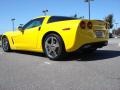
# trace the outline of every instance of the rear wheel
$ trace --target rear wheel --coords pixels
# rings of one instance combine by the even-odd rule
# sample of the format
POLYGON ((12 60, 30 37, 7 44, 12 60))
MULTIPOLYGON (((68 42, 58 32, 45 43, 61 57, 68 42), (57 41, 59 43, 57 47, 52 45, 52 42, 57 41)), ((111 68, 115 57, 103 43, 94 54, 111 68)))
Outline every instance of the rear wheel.
POLYGON ((11 49, 10 50, 10 45, 8 39, 5 37, 3 37, 2 40, 2 47, 5 52, 9 52, 11 49))
POLYGON ((46 36, 43 42, 43 48, 45 53, 47 57, 53 60, 59 60, 63 57, 64 49, 64 45, 62 39, 59 35, 55 34, 50 34, 46 36))

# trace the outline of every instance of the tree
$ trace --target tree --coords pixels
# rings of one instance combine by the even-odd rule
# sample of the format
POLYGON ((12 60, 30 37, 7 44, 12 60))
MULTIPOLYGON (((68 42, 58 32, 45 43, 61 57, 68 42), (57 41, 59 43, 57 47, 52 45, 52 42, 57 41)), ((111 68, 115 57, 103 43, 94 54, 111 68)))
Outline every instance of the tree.
POLYGON ((80 17, 76 14, 75 14, 72 16, 71 17, 80 19, 84 19, 84 16, 80 16, 80 17))
POLYGON ((116 32, 117 35, 120 35, 120 27, 119 27, 116 32))
POLYGON ((113 27, 113 14, 109 14, 109 15, 105 17, 105 21, 109 22, 109 26, 111 30, 113 27))
POLYGON ((75 15, 72 17, 77 18, 77 14, 73 14, 75 15))

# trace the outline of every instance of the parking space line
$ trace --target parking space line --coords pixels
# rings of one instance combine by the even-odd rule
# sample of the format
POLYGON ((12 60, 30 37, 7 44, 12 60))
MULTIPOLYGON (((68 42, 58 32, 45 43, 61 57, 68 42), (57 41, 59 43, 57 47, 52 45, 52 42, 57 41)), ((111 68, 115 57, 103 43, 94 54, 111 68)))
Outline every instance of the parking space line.
POLYGON ((3 54, 3 52, 0 52, 0 54, 3 54))
POLYGON ((120 47, 120 43, 118 43, 119 48, 120 47))
POLYGON ((44 62, 44 64, 52 64, 49 62, 44 62))

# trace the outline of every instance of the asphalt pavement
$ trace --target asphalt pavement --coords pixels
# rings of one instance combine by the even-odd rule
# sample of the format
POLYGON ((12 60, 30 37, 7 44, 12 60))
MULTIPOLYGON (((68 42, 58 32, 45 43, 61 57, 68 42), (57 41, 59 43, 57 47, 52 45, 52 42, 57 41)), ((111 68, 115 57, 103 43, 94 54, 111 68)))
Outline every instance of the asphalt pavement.
POLYGON ((94 53, 84 55, 75 53, 69 54, 64 60, 58 61, 54 61, 50 60, 43 55, 44 54, 29 52, 25 52, 15 51, 7 53, 5 52, 0 48, 0 90, 120 90, 120 39, 114 39, 114 38, 109 40, 109 45, 103 48, 99 49, 94 53))

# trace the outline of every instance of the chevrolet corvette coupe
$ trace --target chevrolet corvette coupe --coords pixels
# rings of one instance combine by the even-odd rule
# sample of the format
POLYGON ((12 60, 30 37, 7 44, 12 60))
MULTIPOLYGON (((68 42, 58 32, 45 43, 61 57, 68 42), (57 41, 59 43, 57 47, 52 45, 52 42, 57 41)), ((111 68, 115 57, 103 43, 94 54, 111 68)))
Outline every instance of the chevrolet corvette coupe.
POLYGON ((109 29, 108 24, 107 22, 100 20, 91 20, 74 18, 70 17, 60 16, 40 16, 29 21, 29 22, 22 26, 20 26, 14 31, 7 32, 3 34, 2 39, 2 47, 5 52, 11 51, 12 50, 16 50, 31 51, 45 53, 46 56, 51 59, 55 60, 60 58, 66 53, 77 51, 79 51, 88 52, 86 51, 92 52, 96 50, 98 48, 100 48, 107 45, 109 36, 108 29, 109 29))

